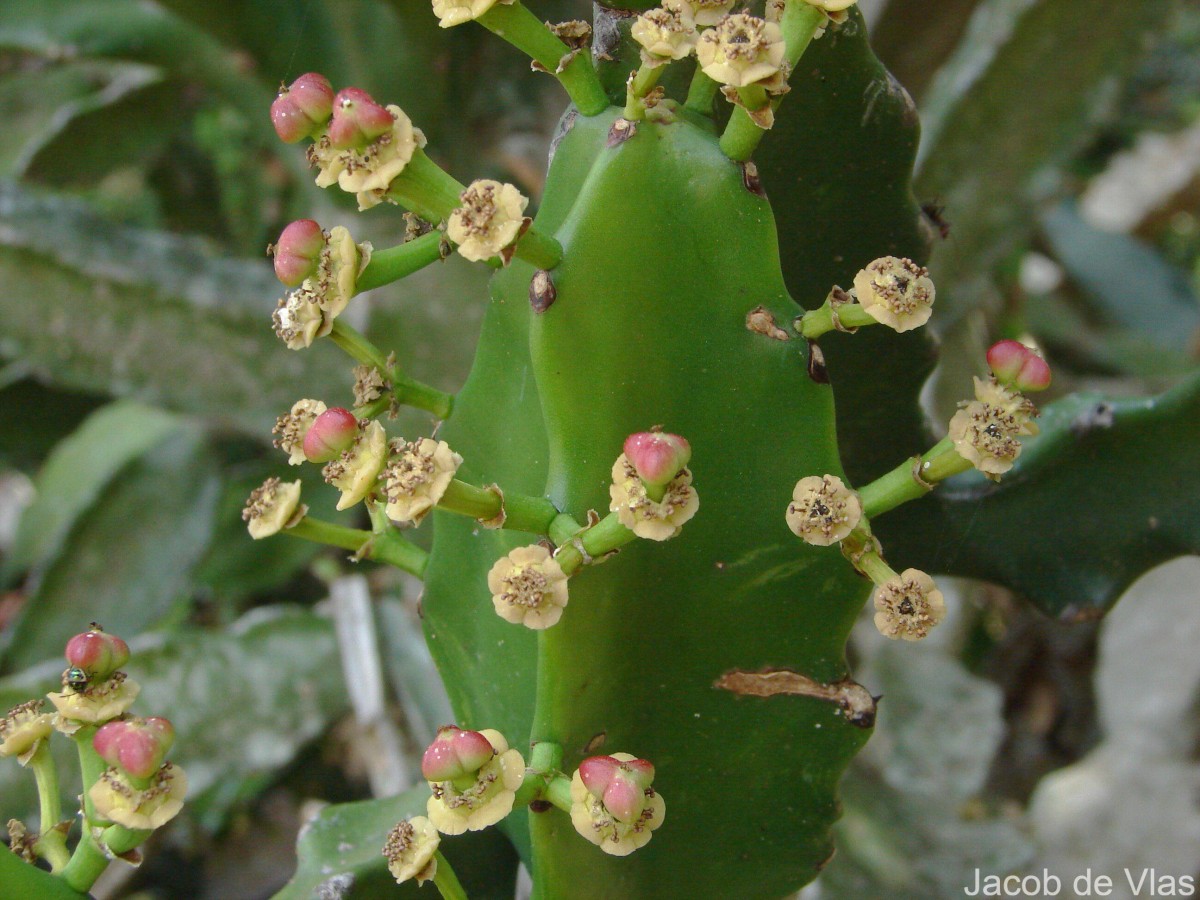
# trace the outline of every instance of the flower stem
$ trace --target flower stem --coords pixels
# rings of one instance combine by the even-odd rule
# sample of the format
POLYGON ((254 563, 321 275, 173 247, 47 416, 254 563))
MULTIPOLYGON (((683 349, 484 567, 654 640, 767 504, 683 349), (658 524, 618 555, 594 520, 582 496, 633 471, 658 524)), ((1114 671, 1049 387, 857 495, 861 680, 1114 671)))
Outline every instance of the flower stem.
POLYGON ((36 851, 50 864, 52 873, 58 873, 66 866, 70 858, 66 847, 65 836, 56 826, 61 820, 61 802, 56 767, 47 742, 42 740, 29 763, 35 777, 39 798, 39 820, 40 834, 35 846, 36 851))
MULTIPOLYGON (((826 16, 824 11, 801 0, 788 0, 780 24, 786 47, 785 57, 790 67, 794 68, 816 33, 825 22, 826 16)), ((720 140, 720 148, 731 159, 741 162, 749 160, 765 133, 764 129, 755 123, 746 110, 739 106, 734 109, 728 124, 720 140)), ((742 88, 739 92, 744 102, 747 101, 742 88)), ((777 99, 771 102, 777 108, 779 103, 777 99)))
POLYGON ((468 900, 468 896, 461 884, 449 862, 439 850, 435 852, 436 868, 434 878, 434 883, 444 900, 468 900))
POLYGON ((549 271, 556 267, 563 260, 563 247, 556 238, 539 231, 534 227, 530 227, 518 241, 514 250, 515 256, 541 269, 549 271))
POLYGON ((362 334, 339 318, 334 321, 330 335, 333 342, 354 359, 361 364, 371 366, 385 373, 388 369, 387 359, 381 350, 377 347, 362 334))
POLYGON ((552 502, 544 498, 504 493, 502 502, 500 493, 496 490, 469 484, 454 478, 438 503, 438 508, 465 515, 480 520, 496 519, 504 511, 504 528, 543 535, 549 534, 551 523, 560 515, 552 502))
POLYGON ((352 551, 358 557, 392 565, 418 577, 422 578, 429 554, 403 537, 393 528, 381 534, 341 526, 306 516, 296 524, 282 532, 291 536, 352 551))
POLYGON ((86 893, 107 867, 109 860, 92 835, 92 828, 97 818, 90 790, 108 767, 92 746, 92 739, 97 729, 94 725, 84 725, 71 736, 76 744, 81 768, 83 789, 82 794, 84 817, 82 825, 82 836, 71 857, 61 874, 66 883, 75 890, 86 893))
POLYGON ((662 72, 666 66, 662 64, 651 66, 643 63, 634 77, 628 84, 626 103, 624 110, 624 117, 631 121, 638 121, 645 117, 645 106, 642 101, 650 91, 657 83, 662 72))
POLYGON ((592 64, 590 55, 585 48, 579 52, 559 71, 563 58, 572 52, 570 48, 558 38, 531 12, 518 0, 511 4, 497 4, 477 19, 482 25, 529 56, 544 69, 557 78, 582 114, 591 117, 607 109, 609 102, 592 64))
POLYGON ((356 293, 362 293, 403 278, 442 258, 441 250, 443 235, 436 230, 400 245, 372 252, 370 261, 357 280, 356 293))
POLYGON ((422 218, 434 224, 442 223, 460 203, 460 196, 466 188, 432 160, 423 150, 418 148, 405 168, 392 182, 388 190, 389 197, 422 218))
POLYGON ((567 813, 571 811, 572 801, 570 792, 571 786, 571 778, 560 776, 550 780, 543 794, 543 798, 557 808, 567 813))
POLYGON ((555 557, 565 574, 569 576, 578 571, 589 560, 584 556, 594 559, 600 557, 629 543, 637 536, 621 522, 614 511, 598 523, 585 531, 576 539, 560 547, 555 557))
MULTIPOLYGON (((806 312, 799 320, 795 326, 802 336, 810 340, 814 340, 829 332, 837 329, 834 320, 833 306, 828 299, 820 308, 806 312)), ((858 303, 845 303, 837 306, 837 318, 843 329, 850 329, 879 324, 877 320, 872 317, 858 303)))
POLYGON ((715 97, 718 90, 718 83, 710 77, 697 64, 684 105, 687 109, 708 117, 713 116, 713 106, 715 97))
POLYGON ((889 472, 858 490, 864 514, 868 519, 891 510, 904 503, 923 496, 943 480, 970 468, 971 464, 956 452, 950 439, 945 438, 924 454, 910 458, 889 472))
POLYGON ((876 550, 872 549, 864 552, 857 558, 856 568, 872 580, 873 584, 880 585, 895 577, 897 573, 889 567, 876 550))
POLYGON ((443 420, 448 418, 453 408, 455 395, 444 392, 409 377, 393 372, 389 377, 393 385, 392 392, 398 402, 424 410, 443 420))

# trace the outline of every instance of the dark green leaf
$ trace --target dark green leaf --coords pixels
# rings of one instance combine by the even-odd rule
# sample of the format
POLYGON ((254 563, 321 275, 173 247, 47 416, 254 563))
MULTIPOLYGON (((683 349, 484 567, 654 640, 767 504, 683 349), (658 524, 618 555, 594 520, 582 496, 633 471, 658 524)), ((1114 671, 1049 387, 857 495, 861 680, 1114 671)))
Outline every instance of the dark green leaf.
POLYGON ((1094 395, 1076 395, 1049 405, 1040 421, 1041 435, 1028 441, 1015 467, 997 485, 972 472, 955 479, 921 500, 880 518, 876 529, 895 565, 989 580, 1016 589, 1047 614, 1069 618, 1091 618, 1103 614, 1139 575, 1169 558, 1200 552, 1200 455, 1196 449, 1200 404, 1199 372, 1168 393, 1149 399, 1108 400, 1094 395))
POLYGON ((12 671, 61 654, 66 641, 96 619, 116 634, 132 636, 156 626, 188 595, 191 571, 209 541, 219 486, 211 453, 198 429, 190 428, 175 433, 124 470, 78 520, 53 562, 38 572, 35 585, 16 623, 5 630, 5 666, 12 671))
MULTIPOLYGON (((328 883, 331 895, 347 900, 428 896, 431 886, 421 892, 413 880, 398 887, 388 871, 381 852, 388 832, 401 819, 424 814, 430 789, 423 783, 395 797, 326 807, 302 832, 297 847, 299 865, 296 875, 273 900, 307 900, 315 896, 326 896, 321 889, 328 883)), ((468 895, 475 900, 507 900, 513 896, 517 863, 515 851, 499 831, 494 828, 447 839, 439 849, 448 858, 468 895)))

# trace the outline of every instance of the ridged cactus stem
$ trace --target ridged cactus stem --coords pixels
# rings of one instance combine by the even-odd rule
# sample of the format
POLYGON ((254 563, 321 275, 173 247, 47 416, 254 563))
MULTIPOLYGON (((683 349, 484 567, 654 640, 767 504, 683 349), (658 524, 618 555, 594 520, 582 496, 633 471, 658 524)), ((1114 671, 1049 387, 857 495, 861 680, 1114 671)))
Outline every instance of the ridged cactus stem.
POLYGON ((546 26, 519 1, 510 5, 496 4, 478 19, 481 24, 531 57, 542 69, 556 76, 581 113, 586 116, 595 116, 609 107, 608 99, 592 66, 590 54, 585 49, 577 53, 563 65, 563 60, 572 53, 571 49, 548 30, 546 26))
POLYGON ((393 565, 418 577, 423 575, 429 554, 404 538, 393 527, 380 534, 341 526, 306 516, 283 532, 294 537, 352 551, 359 557, 393 565))
POLYGON ((356 285, 356 293, 362 293, 399 280, 418 271, 426 266, 443 258, 442 246, 445 237, 439 232, 434 231, 397 246, 374 251, 368 264, 359 276, 356 285))

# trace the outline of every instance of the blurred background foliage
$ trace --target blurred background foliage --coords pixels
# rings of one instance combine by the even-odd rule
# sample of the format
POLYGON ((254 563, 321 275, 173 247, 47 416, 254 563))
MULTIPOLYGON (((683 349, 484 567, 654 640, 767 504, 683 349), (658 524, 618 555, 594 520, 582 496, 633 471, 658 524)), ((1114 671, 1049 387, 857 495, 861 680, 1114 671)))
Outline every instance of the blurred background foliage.
MULTIPOLYGON (((404 233, 400 211, 381 207, 360 220, 343 195, 314 188, 299 150, 278 143, 265 113, 278 85, 312 69, 403 107, 430 137, 430 152, 459 177, 502 177, 538 199, 549 141, 564 102, 555 84, 481 29, 439 30, 424 0, 47 0, 0 4, 0 437, 0 707, 8 708, 58 681, 64 640, 94 619, 132 640, 142 713, 168 713, 180 729, 176 756, 194 783, 189 815, 155 840, 145 867, 110 872, 96 896, 266 898, 292 876, 297 828, 323 803, 397 794, 413 781, 415 753, 450 715, 420 637, 414 582, 296 541, 249 542, 238 514, 247 492, 282 465, 267 441, 274 418, 302 395, 350 403, 350 371, 331 346, 291 353, 272 336, 267 319, 279 292, 263 250, 288 220, 310 216, 386 247, 404 233)), ((1016 335, 1040 342, 1055 368, 1055 397, 1083 389, 1130 402, 1195 382, 1200 335, 1200 9, 1180 3, 1066 0, 862 0, 877 52, 915 98, 925 129, 915 189, 944 237, 933 255, 942 359, 922 398, 931 421, 946 420, 991 340, 1016 335)), ((807 897, 957 897, 974 872, 1157 866, 1178 876, 1200 871, 1195 714, 1198 563, 1193 557, 1151 572, 1104 622, 1052 620, 996 584, 953 580, 951 626, 921 648, 883 646, 866 630, 850 648, 861 681, 886 697, 876 735, 847 782, 839 855, 807 897)), ((456 389, 469 366, 485 301, 486 273, 451 260, 354 305, 355 324, 438 388, 456 389)), ((1194 400, 1135 462, 1199 508, 1194 400)), ((1012 586, 1022 581, 989 556, 989 535, 971 513, 949 554, 1012 586)), ((32 783, 13 765, 0 767, 0 820, 30 814, 32 783)), ((1139 467, 1109 470, 1097 503, 1110 508, 1138 489, 1139 467)), ((529 0, 547 20, 591 17, 584 0, 529 0)), ((1073 547, 1064 523, 1056 552, 1070 569, 1073 547)), ((331 492, 311 484, 309 503, 332 508, 331 492)), ((406 412, 400 430, 428 429, 428 420, 406 412)))

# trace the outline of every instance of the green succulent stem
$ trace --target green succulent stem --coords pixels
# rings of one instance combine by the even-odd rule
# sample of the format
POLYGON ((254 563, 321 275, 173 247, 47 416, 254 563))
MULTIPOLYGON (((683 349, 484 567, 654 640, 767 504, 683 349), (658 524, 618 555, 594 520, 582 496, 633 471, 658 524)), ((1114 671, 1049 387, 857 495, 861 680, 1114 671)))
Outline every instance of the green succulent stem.
POLYGON ((372 419, 384 413, 388 412, 392 405, 393 399, 389 391, 389 393, 352 410, 352 414, 358 419, 372 419))
POLYGON ((339 318, 334 321, 330 335, 331 340, 340 348, 360 364, 373 367, 385 373, 389 370, 387 358, 379 348, 362 334, 339 318))
POLYGON ((950 438, 945 438, 924 454, 911 457, 889 472, 858 490, 864 515, 869 518, 889 511, 904 503, 924 496, 937 484, 954 475, 971 468, 971 463, 956 452, 950 438))
POLYGON ((392 372, 389 377, 393 386, 391 393, 398 402, 427 411, 439 419, 447 419, 453 410, 455 395, 437 389, 397 372, 392 372))
POLYGON ((460 203, 460 199, 465 187, 434 162, 422 149, 417 148, 406 167, 393 179, 388 190, 388 197, 420 217, 434 224, 444 222, 460 203))
POLYGON ((39 797, 39 822, 40 834, 35 846, 36 851, 50 864, 52 873, 58 873, 68 864, 69 857, 63 832, 55 827, 61 820, 61 804, 56 765, 50 753, 48 741, 42 740, 36 750, 29 764, 33 771, 39 797))
POLYGON ((434 878, 434 883, 444 900, 468 900, 468 896, 450 863, 438 849, 435 853, 436 868, 434 878))
POLYGON ((439 502, 437 507, 482 520, 494 520, 504 513, 503 528, 543 535, 549 534, 551 523, 559 516, 559 512, 550 500, 543 498, 501 492, 496 488, 475 486, 453 478, 439 502))
POLYGON ((569 543, 572 539, 583 531, 584 527, 572 516, 562 512, 551 522, 548 531, 549 539, 557 546, 562 546, 569 543))
POLYGON ((109 860, 94 838, 88 821, 85 817, 82 835, 69 862, 60 874, 68 886, 85 895, 108 866, 109 860))
POLYGON ((518 0, 510 5, 498 3, 478 18, 479 23, 529 56, 542 68, 556 77, 581 113, 589 117, 597 115, 609 106, 608 98, 592 65, 590 54, 584 49, 574 55, 564 67, 563 59, 573 51, 551 32, 543 22, 518 0))
POLYGON ((549 781, 543 794, 544 799, 563 812, 570 813, 572 804, 571 791, 571 778, 564 776, 557 776, 549 781))
POLYGON ((514 249, 515 256, 543 270, 551 270, 558 266, 563 257, 563 249, 560 243, 552 236, 541 232, 534 227, 530 227, 519 239, 514 249))
POLYGON ((874 584, 881 585, 898 574, 887 564, 875 549, 866 549, 854 561, 855 567, 872 580, 874 584))
MULTIPOLYGON (((786 47, 785 58, 790 69, 794 68, 817 32, 826 21, 826 12, 801 0, 788 0, 780 24, 786 47)), ((739 106, 734 109, 728 124, 720 140, 720 147, 729 158, 739 162, 749 161, 766 131, 753 121, 746 108, 739 106)), ((747 88, 739 88, 739 98, 751 109, 758 109, 762 106, 754 101, 756 93, 746 94, 747 88)), ((770 101, 773 107, 778 108, 781 97, 770 101)), ((763 90, 761 86, 751 85, 759 90, 763 90)))
POLYGON ((624 117, 631 121, 638 121, 644 118, 645 110, 644 99, 657 83, 665 65, 661 63, 653 66, 643 63, 628 84, 626 103, 624 110, 624 117))
POLYGON ((101 843, 113 854, 119 856, 129 852, 144 843, 153 831, 146 829, 130 829, 120 824, 113 824, 106 828, 101 835, 101 843))
POLYGON ((711 117, 713 113, 713 107, 719 84, 705 73, 697 63, 684 105, 685 108, 705 116, 711 117))
POLYGON ((351 551, 358 557, 392 565, 418 577, 422 576, 426 567, 428 554, 422 549, 401 536, 398 530, 390 526, 381 534, 346 527, 305 516, 299 522, 282 532, 294 537, 351 551))
POLYGON ((834 306, 828 299, 821 307, 807 312, 795 322, 794 327, 802 336, 810 340, 814 340, 831 331, 852 329, 879 324, 862 306, 856 303, 843 303, 836 306, 836 325, 834 315, 834 306))
POLYGON ((578 571, 590 560, 595 560, 633 541, 637 535, 621 523, 615 511, 592 527, 588 528, 569 543, 561 546, 555 557, 564 573, 569 576, 578 571))
POLYGON ((441 232, 433 231, 399 245, 373 252, 369 262, 357 280, 356 293, 362 293, 402 279, 443 258, 442 251, 443 236, 441 232))

